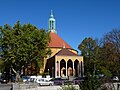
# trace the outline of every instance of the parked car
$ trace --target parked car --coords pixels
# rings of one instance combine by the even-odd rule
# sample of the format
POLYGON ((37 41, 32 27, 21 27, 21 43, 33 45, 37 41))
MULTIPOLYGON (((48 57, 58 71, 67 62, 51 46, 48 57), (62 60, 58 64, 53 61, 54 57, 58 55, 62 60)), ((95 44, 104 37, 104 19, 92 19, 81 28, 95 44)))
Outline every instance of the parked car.
POLYGON ((84 81, 85 77, 75 77, 77 78, 73 79, 72 83, 75 84, 80 84, 80 82, 84 81))
POLYGON ((22 78, 21 78, 23 82, 27 82, 31 80, 28 80, 31 78, 28 76, 22 76, 22 78))
POLYGON ((112 79, 114 81, 119 81, 119 80, 118 76, 113 76, 112 79))
POLYGON ((37 82, 40 86, 45 85, 51 85, 49 86, 54 85, 54 82, 48 80, 42 79, 37 79, 36 84, 37 82))
POLYGON ((55 85, 63 85, 69 83, 69 80, 67 79, 55 78, 54 78, 49 81, 53 81, 55 85))
POLYGON ((32 82, 36 82, 37 78, 37 76, 30 76, 30 77, 29 81, 32 82))
POLYGON ((0 78, 0 81, 3 85, 5 82, 5 84, 9 82, 10 81, 6 78, 0 78))

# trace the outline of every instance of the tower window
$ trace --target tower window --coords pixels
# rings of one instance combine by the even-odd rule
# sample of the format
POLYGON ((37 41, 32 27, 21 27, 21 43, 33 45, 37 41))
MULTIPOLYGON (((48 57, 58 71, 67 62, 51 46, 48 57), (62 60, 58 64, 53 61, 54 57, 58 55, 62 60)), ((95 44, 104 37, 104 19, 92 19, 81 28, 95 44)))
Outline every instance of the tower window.
POLYGON ((52 21, 52 29, 54 29, 54 21, 52 21))
POLYGON ((50 30, 51 28, 51 20, 50 22, 50 30))

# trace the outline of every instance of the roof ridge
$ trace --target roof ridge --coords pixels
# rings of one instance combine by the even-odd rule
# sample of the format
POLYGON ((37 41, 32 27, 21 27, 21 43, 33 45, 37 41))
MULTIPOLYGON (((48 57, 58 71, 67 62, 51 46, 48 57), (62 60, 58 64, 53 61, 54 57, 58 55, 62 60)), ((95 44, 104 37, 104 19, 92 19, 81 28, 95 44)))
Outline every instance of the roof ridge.
POLYGON ((60 55, 73 56, 79 56, 79 55, 73 52, 66 48, 62 48, 64 49, 61 49, 58 53, 54 54, 59 56, 60 55))

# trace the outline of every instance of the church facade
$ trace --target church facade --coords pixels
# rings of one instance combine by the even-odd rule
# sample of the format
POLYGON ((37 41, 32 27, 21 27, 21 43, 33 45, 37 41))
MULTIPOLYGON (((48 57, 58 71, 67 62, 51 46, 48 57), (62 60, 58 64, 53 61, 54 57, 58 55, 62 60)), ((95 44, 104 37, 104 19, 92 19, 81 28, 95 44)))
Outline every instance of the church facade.
POLYGON ((84 69, 83 56, 79 56, 77 51, 74 49, 61 38, 58 35, 56 31, 56 21, 54 17, 52 10, 51 13, 48 23, 49 24, 49 28, 48 31, 50 32, 50 36, 51 40, 49 44, 49 48, 50 48, 52 53, 50 56, 49 54, 47 58, 45 58, 44 63, 44 67, 43 71, 46 72, 48 72, 51 77, 56 77, 54 78, 61 77, 68 77, 72 76, 77 77, 79 76, 80 77, 84 75, 84 69))

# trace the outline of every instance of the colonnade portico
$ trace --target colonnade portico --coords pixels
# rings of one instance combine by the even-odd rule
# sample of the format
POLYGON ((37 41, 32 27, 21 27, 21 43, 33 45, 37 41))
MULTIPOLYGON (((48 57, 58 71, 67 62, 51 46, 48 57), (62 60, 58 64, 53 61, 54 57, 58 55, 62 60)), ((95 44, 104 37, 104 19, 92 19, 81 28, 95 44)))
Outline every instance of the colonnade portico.
POLYGON ((79 76, 80 77, 84 75, 84 71, 83 58, 81 56, 77 57, 75 60, 75 57, 73 61, 73 59, 69 57, 68 59, 68 57, 62 58, 64 57, 60 58, 60 57, 56 59, 55 64, 55 77, 57 78, 58 77, 62 77, 75 76, 79 76), (64 70, 66 71, 63 71, 64 70))

